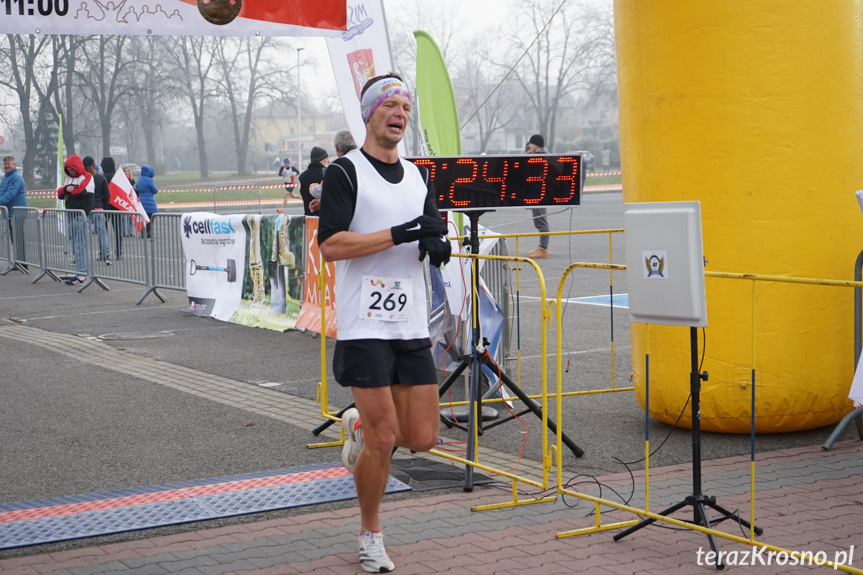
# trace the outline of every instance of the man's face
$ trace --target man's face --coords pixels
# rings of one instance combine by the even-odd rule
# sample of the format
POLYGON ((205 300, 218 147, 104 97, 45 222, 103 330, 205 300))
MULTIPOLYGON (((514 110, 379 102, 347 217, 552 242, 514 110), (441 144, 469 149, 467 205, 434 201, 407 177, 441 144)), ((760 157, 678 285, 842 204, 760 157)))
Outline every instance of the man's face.
POLYGON ((527 143, 526 153, 530 154, 534 154, 538 153, 541 148, 532 143, 527 143))
POLYGON ((398 93, 386 99, 372 114, 367 125, 367 130, 382 147, 394 149, 404 136, 409 120, 411 109, 410 99, 398 93))
POLYGON ((324 166, 327 166, 330 162, 330 161, 329 157, 325 157, 320 163, 324 166))
POLYGON ((3 165, 5 174, 6 173, 10 173, 14 170, 16 169, 16 165, 14 161, 8 161, 4 160, 3 165))

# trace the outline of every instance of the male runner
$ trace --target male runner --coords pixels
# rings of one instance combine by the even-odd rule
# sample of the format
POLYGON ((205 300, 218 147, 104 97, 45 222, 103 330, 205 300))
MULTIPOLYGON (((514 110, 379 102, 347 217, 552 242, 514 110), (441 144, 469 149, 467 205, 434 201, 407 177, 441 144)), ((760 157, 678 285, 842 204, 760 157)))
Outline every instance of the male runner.
POLYGON ((336 262, 336 299, 339 331, 333 360, 335 378, 342 386, 351 387, 355 407, 345 412, 341 420, 346 439, 341 460, 353 472, 360 505, 359 555, 362 568, 369 572, 388 572, 395 569, 384 548, 378 509, 387 485, 390 458, 396 446, 424 452, 435 445, 439 430, 437 378, 430 349, 425 285, 421 261, 428 252, 431 264, 439 266, 449 260, 450 248, 427 171, 399 158, 397 146, 405 134, 411 110, 411 97, 401 78, 392 74, 369 79, 362 91, 361 108, 367 132, 362 148, 353 150, 331 164, 324 177, 318 239, 323 258, 336 262))

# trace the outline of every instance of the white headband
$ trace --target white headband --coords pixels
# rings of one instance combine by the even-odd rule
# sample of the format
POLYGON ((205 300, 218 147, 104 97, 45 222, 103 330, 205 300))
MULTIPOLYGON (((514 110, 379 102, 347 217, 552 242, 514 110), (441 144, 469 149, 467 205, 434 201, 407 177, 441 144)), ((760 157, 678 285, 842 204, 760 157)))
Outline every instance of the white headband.
POLYGON ((362 116, 364 123, 368 123, 371 116, 381 103, 391 96, 399 94, 406 96, 410 101, 410 93, 405 86, 398 78, 388 77, 379 80, 367 88, 361 99, 361 106, 362 116))

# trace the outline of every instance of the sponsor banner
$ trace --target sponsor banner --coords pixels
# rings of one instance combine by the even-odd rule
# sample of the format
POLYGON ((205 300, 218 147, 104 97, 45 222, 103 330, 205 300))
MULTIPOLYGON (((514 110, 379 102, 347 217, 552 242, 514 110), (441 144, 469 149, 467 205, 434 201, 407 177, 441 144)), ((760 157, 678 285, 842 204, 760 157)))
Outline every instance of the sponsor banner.
MULTIPOLYGON (((362 88, 368 79, 394 71, 382 0, 347 0, 346 31, 337 36, 327 38, 327 45, 337 86, 349 128, 356 142, 361 145, 365 138, 365 125, 362 120, 360 104, 360 94, 362 88)), ((406 155, 405 145, 403 141, 399 145, 399 155, 406 155)))
MULTIPOLYGON (((317 243, 318 217, 306 217, 305 247, 305 279, 303 304, 296 322, 296 327, 303 328, 319 333, 321 332, 321 298, 318 284, 322 261, 317 243)), ((326 329, 326 337, 336 338, 337 333, 337 326, 335 305, 334 300, 335 266, 334 262, 327 262, 324 267, 325 278, 324 297, 326 329)))
POLYGON ((204 212, 186 213, 181 219, 181 237, 187 264, 186 281, 190 312, 237 324, 283 331, 293 328, 300 308, 302 286, 298 265, 302 260, 303 216, 275 215, 236 215, 222 216, 204 212))
POLYGON ((26 34, 183 35, 210 36, 315 36, 336 35, 345 30, 347 17, 345 0, 316 0, 312 2, 296 0, 6 0, 4 7, 0 8, 0 32, 26 34))

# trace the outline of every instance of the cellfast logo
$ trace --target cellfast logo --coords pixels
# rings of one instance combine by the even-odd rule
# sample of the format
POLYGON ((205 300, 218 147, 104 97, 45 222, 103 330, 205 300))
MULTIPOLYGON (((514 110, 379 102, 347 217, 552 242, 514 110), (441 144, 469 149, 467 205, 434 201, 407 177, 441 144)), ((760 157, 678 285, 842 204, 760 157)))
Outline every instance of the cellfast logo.
POLYGON ((230 220, 218 220, 214 218, 198 220, 193 220, 191 216, 187 216, 183 222, 183 232, 188 239, 193 234, 232 234, 236 233, 232 225, 230 220))

